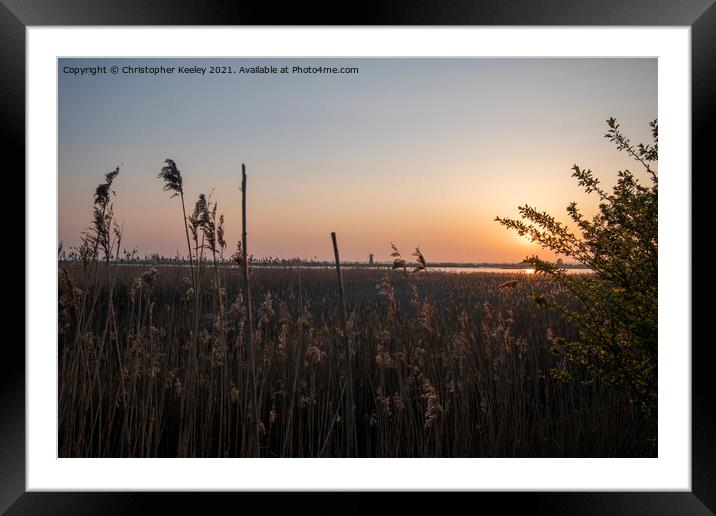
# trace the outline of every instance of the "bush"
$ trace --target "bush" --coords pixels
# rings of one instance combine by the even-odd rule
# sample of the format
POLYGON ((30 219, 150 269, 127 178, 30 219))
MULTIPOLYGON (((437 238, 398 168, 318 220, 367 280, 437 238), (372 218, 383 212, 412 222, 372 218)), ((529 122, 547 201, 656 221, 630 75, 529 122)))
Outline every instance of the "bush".
MULTIPOLYGON (((658 180, 656 166, 658 159, 658 122, 649 123, 654 143, 634 145, 623 134, 614 117, 607 120, 609 130, 604 136, 614 143, 618 150, 626 153, 644 169, 648 184, 644 184, 629 170, 619 171, 617 183, 609 194, 590 170, 574 165, 572 175, 586 192, 599 197, 599 211, 590 219, 585 217, 573 201, 566 209, 572 224, 566 225, 559 222, 552 216, 527 205, 518 208, 522 220, 495 218, 502 224, 557 254, 587 265, 594 273, 571 275, 562 267, 534 256, 528 258, 536 270, 554 278, 580 301, 579 309, 571 308, 551 298, 535 295, 534 299, 539 305, 555 309, 574 322, 579 336, 577 340, 551 335, 552 351, 562 357, 565 365, 571 363, 589 372, 589 381, 609 383, 628 390, 632 402, 638 404, 651 424, 655 445, 657 410, 657 366, 658 202, 658 180)), ((570 368, 564 366, 551 370, 554 377, 571 380, 570 368)))

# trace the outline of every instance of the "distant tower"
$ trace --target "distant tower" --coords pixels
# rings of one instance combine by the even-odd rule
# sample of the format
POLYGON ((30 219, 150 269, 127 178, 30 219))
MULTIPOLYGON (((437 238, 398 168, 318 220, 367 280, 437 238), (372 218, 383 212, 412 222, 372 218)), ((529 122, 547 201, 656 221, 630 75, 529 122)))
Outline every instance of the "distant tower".
POLYGON ((373 265, 374 263, 374 256, 371 252, 371 254, 369 254, 369 265, 373 265))

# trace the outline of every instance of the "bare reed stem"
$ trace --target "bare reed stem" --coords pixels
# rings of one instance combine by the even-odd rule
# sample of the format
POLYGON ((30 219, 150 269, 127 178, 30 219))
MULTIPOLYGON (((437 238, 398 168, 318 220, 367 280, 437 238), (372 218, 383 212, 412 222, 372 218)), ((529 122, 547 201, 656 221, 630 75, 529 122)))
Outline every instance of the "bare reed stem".
POLYGON ((345 345, 345 352, 347 368, 347 379, 346 394, 347 400, 346 417, 347 439, 348 453, 352 456, 355 452, 355 445, 356 429, 354 419, 353 375, 353 366, 352 362, 350 341, 347 329, 347 311, 342 273, 340 266, 340 262, 338 246, 335 231, 331 235, 335 258, 341 306, 340 314, 341 322, 345 345))
POLYGON ((247 198, 247 177, 245 164, 242 164, 242 181, 241 185, 242 197, 242 256, 243 286, 246 309, 246 315, 245 340, 247 348, 248 385, 249 387, 249 402, 252 406, 251 423, 255 428, 255 434, 256 440, 253 452, 257 457, 259 452, 259 428, 258 411, 256 393, 256 385, 255 362, 253 343, 253 328, 252 305, 249 270, 247 252, 247 218, 246 214, 247 198))

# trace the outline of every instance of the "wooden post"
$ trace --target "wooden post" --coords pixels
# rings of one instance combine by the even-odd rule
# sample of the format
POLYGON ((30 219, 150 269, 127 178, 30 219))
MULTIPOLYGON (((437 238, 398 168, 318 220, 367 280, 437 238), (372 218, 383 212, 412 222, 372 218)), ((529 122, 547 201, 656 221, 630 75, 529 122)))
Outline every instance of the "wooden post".
POLYGON ((243 283, 244 298, 247 318, 244 332, 247 351, 247 366, 249 399, 248 403, 250 406, 250 424, 254 426, 254 430, 255 440, 253 452, 255 456, 259 455, 259 447, 258 412, 256 392, 255 360, 253 346, 253 329, 252 306, 247 247, 247 218, 246 214, 247 196, 247 182, 246 169, 244 164, 242 164, 242 180, 241 184, 242 198, 242 257, 243 283))
POLYGON ((345 413, 347 442, 349 455, 354 456, 356 433, 356 428, 354 420, 353 374, 351 346, 347 330, 347 309, 344 292, 344 288, 338 248, 337 244, 336 233, 332 231, 331 235, 334 251, 339 289, 339 293, 341 306, 340 313, 341 325, 344 336, 346 361, 347 367, 346 391, 347 405, 345 413))

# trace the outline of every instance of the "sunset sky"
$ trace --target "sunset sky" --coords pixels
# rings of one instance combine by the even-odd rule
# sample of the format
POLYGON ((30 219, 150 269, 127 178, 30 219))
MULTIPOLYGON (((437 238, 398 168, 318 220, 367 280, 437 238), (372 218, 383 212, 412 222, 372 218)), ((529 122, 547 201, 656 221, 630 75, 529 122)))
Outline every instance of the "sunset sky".
POLYGON ((517 216, 517 206, 527 203, 566 219, 565 207, 574 200, 591 212, 596 203, 582 192, 570 174, 573 163, 590 168, 609 186, 618 169, 638 169, 604 137, 607 117, 615 116, 633 142, 649 141, 648 122, 657 117, 657 59, 241 59, 163 60, 59 59, 59 238, 67 248, 78 244, 80 233, 89 225, 94 190, 106 172, 119 165, 121 171, 115 182, 115 217, 124 226, 123 247, 138 249, 140 255, 187 253, 179 200, 162 191, 162 182, 156 178, 165 158, 174 158, 183 175, 188 211, 200 193, 211 193, 225 219, 229 252, 233 251, 241 231, 240 169, 245 162, 249 178, 249 252, 257 256, 332 259, 331 231, 337 232, 343 260, 366 260, 371 252, 378 261, 389 260, 391 241, 407 256, 418 244, 428 261, 514 262, 534 253, 550 256, 494 221, 495 216, 517 216), (142 76, 114 75, 77 76, 61 73, 65 66, 209 65, 256 66, 358 66, 357 75, 282 74, 193 76, 189 75, 142 76))

